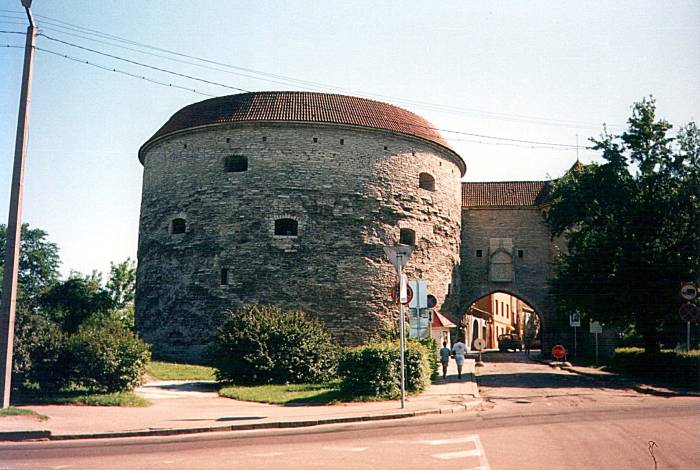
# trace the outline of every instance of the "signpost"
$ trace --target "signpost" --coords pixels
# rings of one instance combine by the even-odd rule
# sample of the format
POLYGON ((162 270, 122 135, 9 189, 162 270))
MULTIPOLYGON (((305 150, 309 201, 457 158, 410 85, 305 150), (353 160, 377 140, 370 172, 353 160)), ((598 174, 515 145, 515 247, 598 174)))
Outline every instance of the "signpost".
POLYGON ((599 353, 598 344, 598 334, 602 333, 602 326, 599 322, 591 320, 589 324, 589 329, 591 333, 595 335, 595 363, 597 366, 599 353))
POLYGON ((405 408, 405 338, 404 315, 403 304, 409 302, 408 295, 408 288, 405 275, 401 271, 406 264, 414 248, 407 245, 399 245, 397 246, 385 246, 384 251, 388 258, 394 266, 397 272, 400 284, 399 289, 399 319, 400 341, 400 370, 401 408, 405 408))
POLYGON ((573 312, 575 313, 570 314, 570 326, 574 328, 574 357, 578 356, 577 355, 577 331, 576 329, 581 326, 580 315, 581 314, 577 311, 573 312))
POLYGON ((475 349, 479 352, 479 356, 478 360, 475 364, 476 367, 483 367, 484 365, 481 354, 482 354, 482 350, 485 349, 486 345, 486 341, 482 338, 477 338, 473 341, 473 345, 475 349))
POLYGON ((698 287, 692 282, 685 282, 681 284, 680 297, 687 302, 681 306, 679 310, 679 314, 683 320, 685 320, 687 324, 687 333, 686 337, 687 341, 687 351, 690 351, 690 326, 691 322, 696 322, 700 316, 700 308, 691 302, 698 297, 698 287))

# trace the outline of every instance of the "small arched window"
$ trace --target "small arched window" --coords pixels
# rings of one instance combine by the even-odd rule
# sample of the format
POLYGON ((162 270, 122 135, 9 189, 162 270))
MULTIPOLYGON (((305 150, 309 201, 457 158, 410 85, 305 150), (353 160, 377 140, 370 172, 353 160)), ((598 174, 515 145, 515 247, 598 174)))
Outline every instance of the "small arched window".
POLYGON ((186 223, 185 219, 181 218, 176 218, 172 220, 171 226, 171 230, 172 234, 182 234, 186 232, 186 223))
POLYGON ((243 172, 247 171, 248 167, 248 159, 246 156, 238 155, 229 155, 224 158, 224 168, 226 172, 243 172))
POLYGON ((431 191, 435 191, 435 178, 431 174, 427 173, 420 173, 419 178, 419 187, 431 191))
POLYGON ((415 245, 415 233, 412 229, 406 228, 400 228, 400 238, 399 243, 405 245, 415 245))
POLYGON ((275 220, 275 226, 274 230, 275 235, 280 236, 298 236, 298 223, 295 219, 283 218, 275 220))

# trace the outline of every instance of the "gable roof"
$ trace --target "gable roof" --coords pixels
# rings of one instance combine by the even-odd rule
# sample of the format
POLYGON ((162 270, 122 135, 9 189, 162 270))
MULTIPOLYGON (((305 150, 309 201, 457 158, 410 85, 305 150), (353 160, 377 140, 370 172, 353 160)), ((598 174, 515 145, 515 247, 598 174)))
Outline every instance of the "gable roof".
POLYGON ((462 182, 462 207, 531 207, 538 206, 547 202, 549 186, 550 181, 514 181, 510 182, 462 182))
POLYGON ((433 315, 432 328, 452 328, 457 326, 444 316, 438 312, 434 311, 433 315))

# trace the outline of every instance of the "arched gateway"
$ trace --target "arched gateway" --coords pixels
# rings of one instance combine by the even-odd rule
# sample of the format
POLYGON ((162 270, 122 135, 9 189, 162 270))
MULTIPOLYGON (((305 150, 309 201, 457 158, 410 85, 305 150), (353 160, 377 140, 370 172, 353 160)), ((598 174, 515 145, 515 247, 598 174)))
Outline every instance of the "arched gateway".
POLYGON ((458 317, 465 316, 470 306, 480 299, 497 292, 509 294, 518 298, 533 308, 540 318, 543 348, 551 342, 547 327, 553 311, 548 292, 548 281, 551 277, 554 258, 561 246, 559 240, 552 240, 547 218, 549 181, 519 181, 515 182, 471 182, 462 184, 462 210, 461 259, 459 273, 459 297, 457 312, 458 317))

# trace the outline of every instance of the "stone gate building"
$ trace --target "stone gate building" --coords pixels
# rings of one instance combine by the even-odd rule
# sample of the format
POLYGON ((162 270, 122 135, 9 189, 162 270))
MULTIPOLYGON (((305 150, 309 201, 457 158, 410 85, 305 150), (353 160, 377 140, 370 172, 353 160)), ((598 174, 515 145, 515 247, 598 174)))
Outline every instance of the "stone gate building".
POLYGON ((226 96, 195 103, 180 110, 140 148, 139 158, 144 168, 139 236, 136 305, 137 329, 158 355, 194 360, 200 356, 220 322, 220 313, 247 302, 272 303, 303 310, 321 318, 342 344, 358 344, 398 317, 390 296, 396 273, 385 257, 382 246, 403 243, 415 246, 407 268, 408 277, 427 279, 441 313, 457 322, 471 302, 492 291, 510 292, 534 306, 545 325, 548 308, 545 288, 554 249, 544 219, 547 184, 543 182, 493 183, 460 183, 467 166, 429 122, 409 111, 385 103, 341 95, 304 92, 262 92, 226 96))

